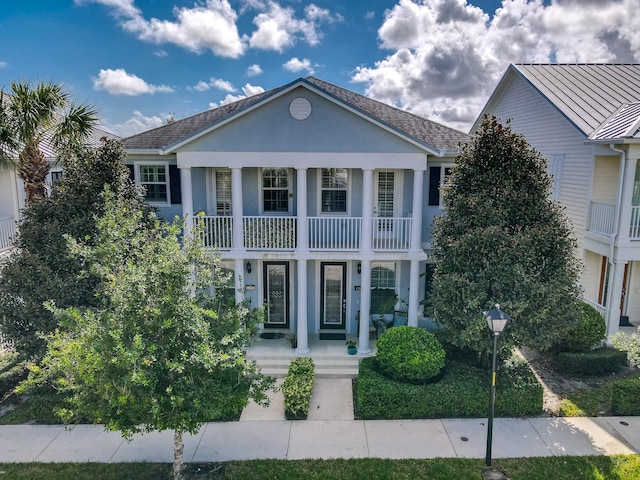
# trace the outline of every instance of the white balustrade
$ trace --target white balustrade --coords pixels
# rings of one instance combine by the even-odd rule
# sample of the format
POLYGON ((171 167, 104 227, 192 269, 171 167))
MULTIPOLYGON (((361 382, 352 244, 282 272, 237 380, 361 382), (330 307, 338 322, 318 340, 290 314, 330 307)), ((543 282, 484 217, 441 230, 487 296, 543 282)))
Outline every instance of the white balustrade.
POLYGON ((631 216, 629 237, 633 240, 637 240, 640 239, 640 206, 631 206, 631 216))
POLYGON ((605 306, 598 303, 597 302, 586 297, 583 297, 583 301, 591 306, 604 318, 606 313, 606 308, 605 306))
POLYGON ((0 220, 0 252, 10 249, 12 246, 16 231, 16 223, 14 217, 2 217, 0 220))
POLYGON ((324 250, 357 251, 360 247, 360 242, 362 231, 362 219, 358 217, 307 217, 307 223, 308 241, 310 250, 324 250))
POLYGON ((244 244, 245 248, 255 250, 292 250, 296 248, 296 217, 243 216, 244 232, 244 244))
POLYGON ((228 216, 196 216, 194 219, 194 224, 202 237, 205 248, 214 248, 222 250, 227 250, 231 248, 233 239, 232 230, 232 217, 228 216))
POLYGON ((616 205, 611 203, 592 201, 590 204, 590 209, 589 224, 588 230, 597 233, 605 235, 613 235, 614 233, 616 205))
POLYGON ((399 251, 408 250, 410 247, 412 218, 382 217, 373 218, 372 246, 374 251, 399 251))

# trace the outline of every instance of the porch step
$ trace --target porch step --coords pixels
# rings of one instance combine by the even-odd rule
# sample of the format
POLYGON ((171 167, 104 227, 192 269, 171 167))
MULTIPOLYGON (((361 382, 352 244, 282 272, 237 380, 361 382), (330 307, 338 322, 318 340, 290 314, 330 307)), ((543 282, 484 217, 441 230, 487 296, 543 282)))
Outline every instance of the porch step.
MULTIPOLYGON (((357 356, 350 356, 345 353, 344 356, 321 357, 313 358, 316 378, 353 378, 357 377, 359 364, 357 356)), ((287 374, 290 363, 296 356, 256 356, 248 355, 247 359, 254 361, 259 365, 263 374, 278 378, 284 378, 287 374)))

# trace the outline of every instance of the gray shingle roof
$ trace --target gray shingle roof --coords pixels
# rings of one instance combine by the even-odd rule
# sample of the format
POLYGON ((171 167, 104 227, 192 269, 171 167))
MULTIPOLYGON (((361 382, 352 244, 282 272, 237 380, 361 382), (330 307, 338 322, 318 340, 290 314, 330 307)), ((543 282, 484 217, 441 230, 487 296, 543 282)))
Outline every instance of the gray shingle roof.
POLYGON ((460 144, 467 142, 470 137, 465 133, 445 126, 330 83, 313 77, 307 77, 269 91, 222 106, 124 139, 123 144, 127 150, 160 150, 184 140, 261 102, 298 83, 302 83, 327 95, 346 106, 404 136, 408 137, 430 149, 444 154, 458 152, 460 144))
POLYGON ((588 137, 624 105, 640 101, 640 65, 636 64, 518 64, 511 67, 551 102, 588 137))

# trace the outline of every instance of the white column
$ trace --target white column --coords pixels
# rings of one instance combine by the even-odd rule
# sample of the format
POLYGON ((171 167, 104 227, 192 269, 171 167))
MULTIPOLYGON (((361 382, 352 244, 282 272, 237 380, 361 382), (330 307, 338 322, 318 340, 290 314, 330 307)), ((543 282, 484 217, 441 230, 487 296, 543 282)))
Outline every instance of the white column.
POLYGON ((232 250, 244 250, 243 216, 243 203, 242 180, 242 168, 231 168, 232 176, 232 221, 233 239, 232 250))
POLYGON ((182 214, 185 219, 185 234, 191 233, 193 222, 193 202, 192 183, 191 168, 187 167, 188 168, 180 168, 181 195, 182 207, 182 214))
POLYGON ((309 354, 308 339, 307 316, 307 260, 297 260, 297 300, 297 342, 296 355, 304 356, 309 354))
POLYGON ((307 168, 297 168, 297 239, 297 250, 302 251, 308 251, 307 217, 307 168))
POLYGON ((361 274, 360 317, 358 351, 359 356, 360 355, 366 356, 371 354, 371 351, 369 343, 369 323, 371 303, 371 264, 370 260, 361 260, 361 274))
MULTIPOLYGON (((422 205, 424 177, 424 170, 414 170, 413 187, 412 212, 412 219, 411 242, 410 249, 416 251, 421 249, 422 225, 422 205)), ((413 268, 413 262, 412 264, 412 270, 413 268)))
POLYGON ((620 208, 620 223, 618 227, 618 242, 625 242, 629 241, 629 237, 632 214, 632 201, 635 179, 636 159, 627 157, 624 169, 621 203, 620 208))
MULTIPOLYGON (((372 252, 372 229, 373 207, 373 170, 369 169, 363 169, 363 189, 362 196, 363 200, 362 219, 362 236, 360 249, 364 252, 372 252)), ((364 270, 364 261, 363 263, 363 272, 364 270)))
POLYGON ((410 281, 408 305, 408 326, 418 327, 418 316, 419 294, 419 260, 412 260, 410 266, 410 281))
POLYGON ((609 279, 609 289, 607 301, 607 338, 617 332, 619 328, 619 322, 621 314, 620 306, 623 287, 624 278, 625 262, 614 262, 610 264, 612 270, 609 279))
POLYGON ((235 299, 236 303, 241 303, 244 299, 244 259, 236 259, 234 262, 234 277, 235 299))

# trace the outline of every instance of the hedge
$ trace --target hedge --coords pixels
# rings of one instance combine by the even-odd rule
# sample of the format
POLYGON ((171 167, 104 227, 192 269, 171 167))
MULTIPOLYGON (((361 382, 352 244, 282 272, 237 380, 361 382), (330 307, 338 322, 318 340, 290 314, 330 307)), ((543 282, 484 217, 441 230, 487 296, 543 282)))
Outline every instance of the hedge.
POLYGON ((613 384, 612 401, 612 410, 615 415, 640 415, 640 404, 638 400, 640 397, 640 377, 618 380, 613 384))
POLYGON ((13 391, 18 384, 28 376, 28 361, 20 361, 17 355, 13 354, 5 354, 0 361, 0 400, 13 391))
MULTIPOLYGON (((447 360, 447 365, 435 382, 419 385, 401 382, 388 378, 377 370, 375 357, 362 359, 356 384, 356 405, 361 419, 397 419, 487 417, 490 388, 490 372, 452 360, 447 360)), ((541 415, 543 408, 543 389, 526 363, 521 360, 499 370, 497 377, 495 412, 496 416, 515 417, 541 415)))
POLYGON ((308 414, 315 374, 313 360, 309 357, 298 357, 290 362, 288 372, 282 387, 282 391, 284 396, 285 414, 286 419, 290 420, 301 419, 306 419, 308 414))
POLYGON ((560 372, 581 375, 599 375, 605 373, 615 372, 627 364, 627 358, 626 353, 610 347, 605 347, 587 352, 558 352, 554 359, 555 368, 560 372))

